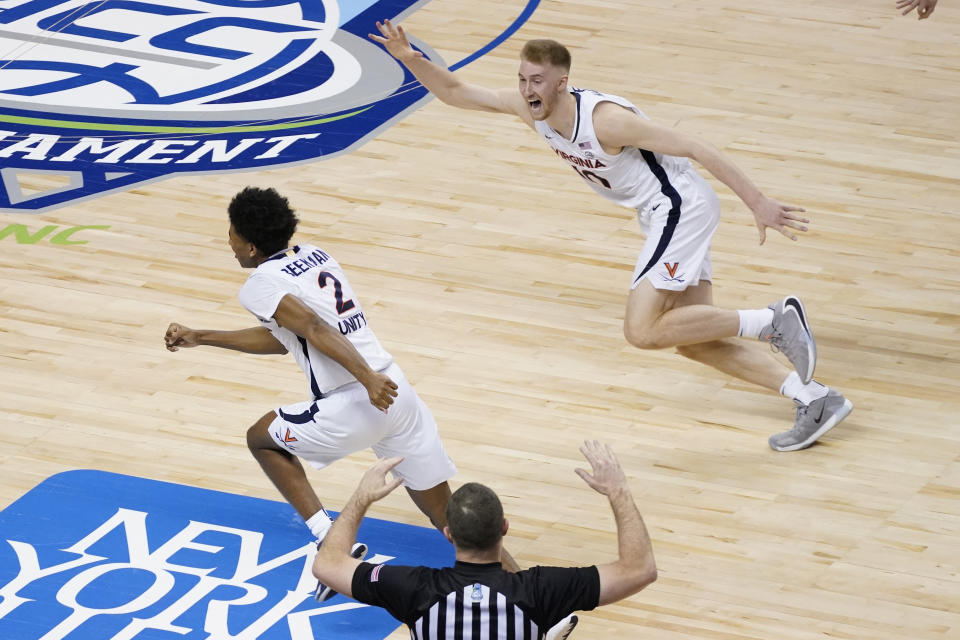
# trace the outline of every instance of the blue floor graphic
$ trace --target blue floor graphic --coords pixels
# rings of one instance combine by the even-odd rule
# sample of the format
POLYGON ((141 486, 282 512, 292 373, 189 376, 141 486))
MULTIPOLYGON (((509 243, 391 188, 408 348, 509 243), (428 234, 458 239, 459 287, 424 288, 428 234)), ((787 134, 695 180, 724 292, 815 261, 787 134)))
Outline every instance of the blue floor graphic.
MULTIPOLYGON (((379 19, 405 19, 431 0, 147 0, 91 3, 86 0, 1 0, 0 5, 0 170, 0 211, 38 213, 176 175, 255 170, 313 162, 353 151, 428 101, 427 92, 403 66, 367 36, 379 19), (59 176, 55 188, 38 190, 28 187, 37 174, 59 176)), ((513 0, 490 5, 502 30, 491 30, 489 43, 452 66, 457 68, 487 53, 516 32, 532 13, 539 0, 513 0)), ((443 59, 422 42, 414 41, 430 59, 445 65, 443 59)))
MULTIPOLYGON (((309 532, 290 506, 283 503, 110 473, 86 470, 65 472, 47 479, 0 513, 0 638, 6 640, 242 640, 383 639, 400 624, 381 609, 368 607, 340 595, 319 605, 313 599, 312 561, 315 551, 309 532)), ((437 530, 366 518, 357 537, 370 546, 369 561, 440 566, 453 563, 453 549, 437 530)))

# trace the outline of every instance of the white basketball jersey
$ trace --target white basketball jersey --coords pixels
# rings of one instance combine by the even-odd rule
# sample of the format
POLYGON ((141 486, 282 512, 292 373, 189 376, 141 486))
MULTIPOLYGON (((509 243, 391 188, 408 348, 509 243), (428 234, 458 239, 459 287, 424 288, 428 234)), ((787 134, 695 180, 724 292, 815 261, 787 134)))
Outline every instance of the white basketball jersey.
MULTIPOLYGON (((567 140, 550 127, 545 121, 534 121, 536 130, 554 150, 556 154, 570 165, 598 194, 618 204, 641 211, 653 198, 663 195, 671 199, 676 192, 671 185, 675 177, 693 167, 687 159, 653 152, 633 147, 625 147, 616 156, 605 153, 596 136, 593 123, 593 111, 600 102, 612 102, 629 109, 646 119, 645 115, 629 101, 621 97, 588 90, 570 88, 578 104, 572 140, 567 140)), ((679 207, 679 195, 675 204, 679 207)))
POLYGON ((303 244, 276 254, 258 266, 240 290, 239 297, 241 304, 254 315, 295 358, 305 373, 313 395, 316 399, 356 378, 332 359, 317 350, 304 339, 291 331, 278 325, 273 316, 282 298, 288 294, 295 296, 314 311, 321 319, 343 335, 350 341, 372 369, 381 371, 392 363, 392 356, 385 351, 370 328, 359 303, 340 265, 330 256, 315 246, 303 244))

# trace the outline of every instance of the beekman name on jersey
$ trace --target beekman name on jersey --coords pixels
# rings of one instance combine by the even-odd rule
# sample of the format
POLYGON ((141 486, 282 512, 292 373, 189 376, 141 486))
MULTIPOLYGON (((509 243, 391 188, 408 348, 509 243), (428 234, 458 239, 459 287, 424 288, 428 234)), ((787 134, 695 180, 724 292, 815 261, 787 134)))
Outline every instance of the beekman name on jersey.
POLYGON ((297 259, 292 260, 289 264, 280 270, 294 277, 299 276, 313 268, 322 265, 330 259, 329 255, 321 250, 317 249, 310 254, 297 259))

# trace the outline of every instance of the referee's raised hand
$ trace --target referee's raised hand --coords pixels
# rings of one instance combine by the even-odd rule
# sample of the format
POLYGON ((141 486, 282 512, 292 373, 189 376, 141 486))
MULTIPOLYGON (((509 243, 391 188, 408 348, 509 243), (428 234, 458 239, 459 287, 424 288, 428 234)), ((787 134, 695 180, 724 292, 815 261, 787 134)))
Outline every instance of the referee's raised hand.
POLYGON ((592 467, 592 474, 581 468, 574 469, 576 473, 594 490, 604 495, 609 496, 620 490, 628 490, 627 480, 622 468, 612 449, 608 444, 594 440, 592 441, 585 441, 579 449, 592 467))
POLYGON ((594 490, 608 497, 617 526, 618 544, 618 558, 616 562, 597 565, 600 583, 599 605, 608 604, 630 596, 656 580, 657 572, 650 538, 630 491, 624 471, 609 445, 595 440, 584 442, 580 450, 592 467, 593 474, 583 469, 575 469, 576 473, 594 490))
POLYGON ((392 457, 379 460, 365 472, 358 485, 354 495, 355 499, 365 507, 383 498, 395 489, 402 483, 403 479, 398 477, 388 480, 387 474, 402 461, 403 457, 392 457))

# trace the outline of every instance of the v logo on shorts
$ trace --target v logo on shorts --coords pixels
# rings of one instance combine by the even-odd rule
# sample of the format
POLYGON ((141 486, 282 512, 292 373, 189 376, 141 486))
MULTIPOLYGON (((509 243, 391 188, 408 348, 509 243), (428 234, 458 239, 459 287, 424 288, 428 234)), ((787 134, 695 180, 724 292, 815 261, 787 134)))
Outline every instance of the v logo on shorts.
POLYGON ((671 278, 675 277, 678 268, 679 262, 674 262, 671 267, 670 263, 665 262, 663 263, 667 270, 671 278))
POLYGON ((297 437, 292 436, 290 428, 288 427, 285 434, 283 438, 283 443, 289 443, 298 441, 297 437))

